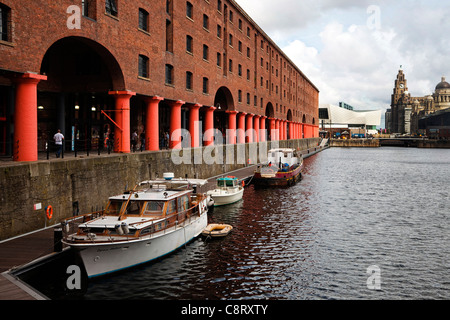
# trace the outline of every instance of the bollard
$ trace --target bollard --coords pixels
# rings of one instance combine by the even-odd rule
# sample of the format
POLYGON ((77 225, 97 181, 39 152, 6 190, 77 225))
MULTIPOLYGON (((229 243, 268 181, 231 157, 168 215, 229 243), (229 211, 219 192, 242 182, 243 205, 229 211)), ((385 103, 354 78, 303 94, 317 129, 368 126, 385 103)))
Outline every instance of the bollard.
POLYGON ((54 252, 61 252, 62 250, 63 245, 62 242, 63 232, 61 227, 57 227, 59 228, 54 228, 54 252))

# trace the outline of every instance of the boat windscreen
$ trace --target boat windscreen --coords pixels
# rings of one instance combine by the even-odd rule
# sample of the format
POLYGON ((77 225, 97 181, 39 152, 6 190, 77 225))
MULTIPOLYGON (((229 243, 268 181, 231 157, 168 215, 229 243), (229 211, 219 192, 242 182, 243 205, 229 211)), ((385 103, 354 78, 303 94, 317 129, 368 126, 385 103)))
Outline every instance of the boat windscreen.
POLYGON ((110 200, 108 204, 106 209, 106 213, 111 214, 119 214, 124 203, 124 201, 120 200, 110 200))
POLYGON ((163 201, 149 201, 144 211, 145 216, 146 215, 160 216, 163 212, 165 202, 163 201))

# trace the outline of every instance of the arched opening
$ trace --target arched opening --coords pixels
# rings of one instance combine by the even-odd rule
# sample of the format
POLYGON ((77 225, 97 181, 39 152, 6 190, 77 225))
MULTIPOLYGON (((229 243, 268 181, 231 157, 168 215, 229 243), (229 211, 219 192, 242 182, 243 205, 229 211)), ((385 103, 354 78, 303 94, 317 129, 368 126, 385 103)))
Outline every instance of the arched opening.
POLYGON ((271 118, 273 118, 275 113, 274 114, 274 109, 272 103, 269 102, 266 106, 265 110, 266 122, 265 126, 266 128, 266 133, 265 131, 266 137, 266 141, 271 141, 272 137, 271 136, 271 132, 270 128, 271 128, 270 124, 271 122, 271 118))
MULTIPOLYGON (((287 138, 288 140, 291 139, 291 125, 292 124, 288 123, 287 128, 287 138)), ((289 108, 287 114, 287 118, 286 116, 288 122, 292 121, 293 117, 292 112, 289 108)))
MULTIPOLYGON (((51 140, 56 130, 61 129, 66 141, 66 150, 96 150, 104 147, 103 140, 114 131, 114 124, 101 112, 114 109, 114 98, 107 93, 111 90, 125 90, 123 73, 117 61, 107 49, 95 41, 80 37, 68 37, 56 41, 47 51, 42 60, 40 73, 47 75, 48 80, 40 83, 38 87, 38 151, 44 151, 47 141, 51 140)), ((113 120, 115 114, 109 113, 113 120)))
POLYGON ((229 119, 228 115, 226 111, 234 111, 235 109, 233 97, 231 91, 226 87, 220 87, 217 91, 215 96, 214 103, 214 107, 216 108, 214 112, 214 128, 218 130, 222 135, 224 140, 226 132, 229 127, 229 119))

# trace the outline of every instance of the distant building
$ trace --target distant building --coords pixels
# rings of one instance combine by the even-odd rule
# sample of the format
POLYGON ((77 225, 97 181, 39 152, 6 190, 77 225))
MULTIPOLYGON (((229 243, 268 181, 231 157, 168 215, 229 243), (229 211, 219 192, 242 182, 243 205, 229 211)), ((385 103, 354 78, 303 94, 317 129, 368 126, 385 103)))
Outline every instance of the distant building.
POLYGON ((385 115, 385 128, 387 129, 391 128, 392 124, 392 113, 390 108, 386 110, 385 115))
POLYGON ((434 112, 436 113, 429 114, 419 119, 418 124, 419 130, 425 133, 427 137, 441 139, 450 139, 450 108, 445 109, 434 112))
POLYGON ((319 107, 319 119, 322 131, 331 131, 332 135, 335 133, 341 133, 345 131, 352 131, 360 133, 375 134, 378 132, 377 127, 381 125, 381 110, 357 111, 344 108, 329 104, 321 104, 319 107))
POLYGON ((386 113, 386 127, 391 133, 414 134, 425 133, 423 129, 419 128, 419 120, 440 110, 450 108, 450 84, 442 77, 441 82, 437 84, 434 94, 422 97, 411 97, 411 94, 408 92, 407 83, 403 70, 400 69, 396 78, 393 93, 391 97, 391 108, 386 113))
POLYGON ((344 102, 339 102, 339 107, 349 110, 354 110, 354 107, 344 102))

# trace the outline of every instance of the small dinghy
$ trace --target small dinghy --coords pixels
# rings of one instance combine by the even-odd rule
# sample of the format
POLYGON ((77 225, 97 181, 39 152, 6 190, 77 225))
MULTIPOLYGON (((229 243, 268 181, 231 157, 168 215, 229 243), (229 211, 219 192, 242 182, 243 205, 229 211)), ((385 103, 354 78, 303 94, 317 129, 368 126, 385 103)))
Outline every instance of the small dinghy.
POLYGON ((230 225, 224 224, 210 224, 203 230, 202 235, 206 237, 210 237, 214 238, 223 237, 227 236, 232 230, 234 228, 230 225))

